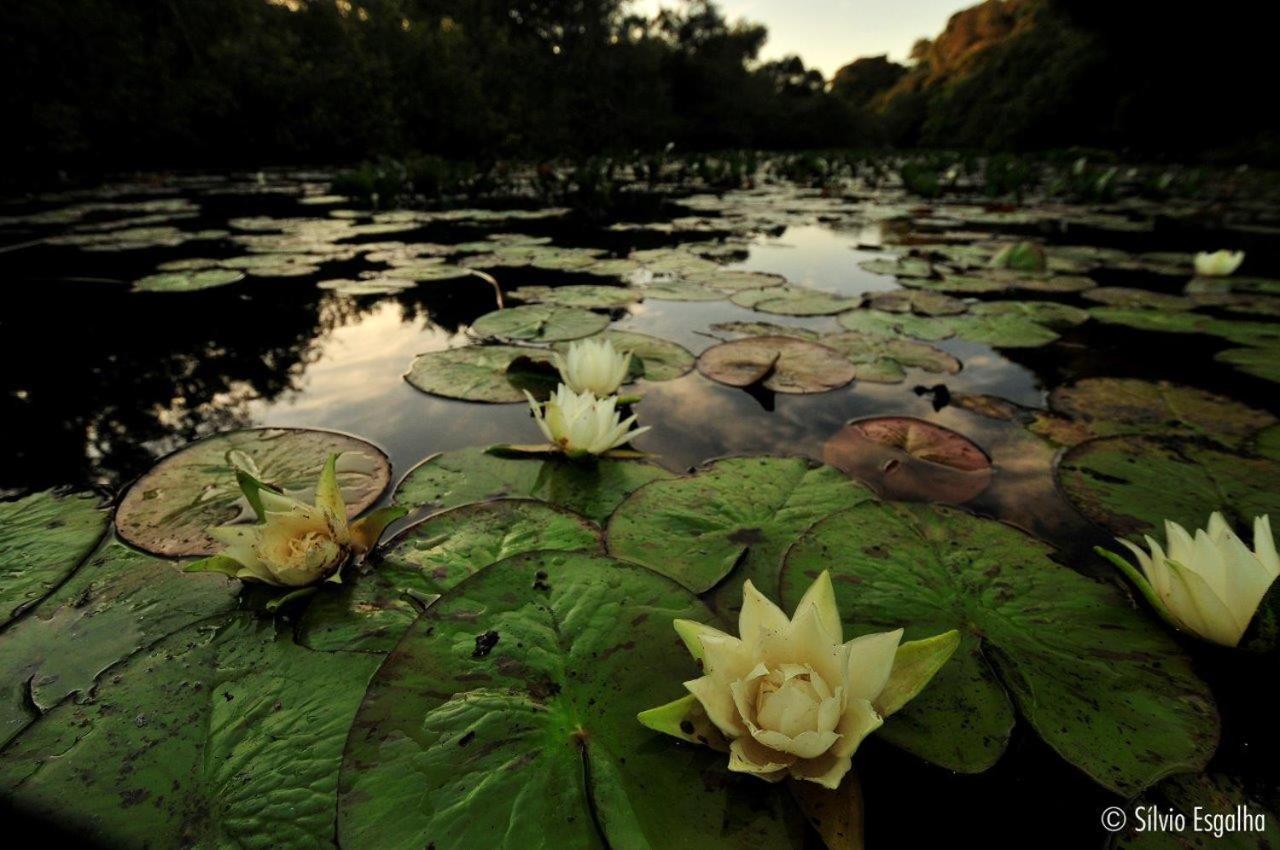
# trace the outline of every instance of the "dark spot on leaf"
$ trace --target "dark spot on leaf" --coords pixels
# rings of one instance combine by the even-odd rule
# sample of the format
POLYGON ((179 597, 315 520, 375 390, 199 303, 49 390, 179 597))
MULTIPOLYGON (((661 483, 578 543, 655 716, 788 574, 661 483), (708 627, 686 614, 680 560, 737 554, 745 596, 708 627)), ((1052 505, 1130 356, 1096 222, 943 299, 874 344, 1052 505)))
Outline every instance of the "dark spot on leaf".
POLYGON ((475 638, 475 648, 472 654, 472 658, 482 658, 487 656, 498 642, 500 638, 499 632, 491 630, 480 635, 475 638))
POLYGON ((465 747, 475 739, 476 735, 475 731, 472 730, 463 735, 459 740, 458 743, 460 747, 465 747))
POLYGON ((734 531, 727 539, 732 542, 743 545, 757 545, 765 542, 765 538, 760 528, 744 528, 734 531))

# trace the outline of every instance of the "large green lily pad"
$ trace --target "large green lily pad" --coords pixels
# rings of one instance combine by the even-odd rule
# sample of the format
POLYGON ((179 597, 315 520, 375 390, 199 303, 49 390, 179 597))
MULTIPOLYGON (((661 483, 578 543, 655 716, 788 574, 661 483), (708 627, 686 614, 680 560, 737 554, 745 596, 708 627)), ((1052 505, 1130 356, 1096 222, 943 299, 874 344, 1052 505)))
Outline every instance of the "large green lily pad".
POLYGON ((1049 301, 993 301, 974 305, 970 310, 977 316, 1020 316, 1030 321, 1047 325, 1073 326, 1082 324, 1089 319, 1089 312, 1083 309, 1049 301))
POLYGON ((219 287, 238 282, 245 278, 244 272, 233 269, 208 269, 172 272, 164 272, 141 278, 134 283, 133 292, 184 292, 201 290, 219 287))
POLYGON ((348 577, 341 587, 325 587, 322 595, 312 601, 299 623, 298 636, 303 644, 314 649, 389 652, 423 609, 442 593, 484 567, 522 553, 534 551, 604 551, 601 529, 576 514, 538 501, 505 499, 460 506, 434 515, 410 527, 384 545, 381 560, 348 577))
POLYGON ((1058 334, 1039 322, 1019 313, 975 313, 971 315, 946 317, 933 320, 944 325, 961 339, 988 344, 997 348, 1038 347, 1058 340, 1058 334))
POLYGON ((859 307, 863 300, 860 296, 850 297, 790 286, 777 286, 768 288, 737 291, 730 299, 735 304, 762 312, 784 315, 805 316, 832 315, 859 307))
POLYGON ((1118 308, 1131 308, 1176 311, 1192 310, 1196 305, 1192 299, 1179 295, 1174 295, 1129 287, 1098 287, 1083 293, 1085 299, 1118 308))
POLYGON ((667 742, 635 721, 637 713, 679 695, 681 682, 697 674, 670 628, 675 617, 707 621, 711 613, 688 592, 646 570, 589 554, 528 554, 487 568, 446 594, 421 617, 374 677, 351 731, 342 769, 337 839, 343 846, 388 848, 512 848, 697 847, 712 850, 799 846, 800 833, 779 789, 728 773, 722 753, 667 742))
POLYGON ((1217 361, 1229 364, 1239 371, 1271 382, 1280 383, 1280 344, 1267 347, 1253 347, 1230 349, 1218 353, 1215 357, 1217 361))
POLYGON ((607 316, 587 310, 550 304, 530 304, 491 312, 477 318, 470 328, 476 335, 512 341, 549 342, 574 339, 589 336, 605 328, 610 323, 607 316))
POLYGON ((722 300, 725 296, 722 292, 699 284, 683 280, 659 280, 642 286, 641 290, 646 299, 691 302, 702 302, 722 300))
POLYGON ((1087 517, 1119 535, 1157 533, 1167 518, 1191 529, 1203 527, 1213 511, 1221 510, 1240 527, 1250 526, 1255 515, 1280 516, 1280 460, 1239 454, 1184 438, 1161 438, 1149 436, 1114 436, 1086 441, 1066 452, 1058 466, 1058 484, 1071 503, 1087 517))
POLYGON ((338 477, 349 516, 354 517, 377 501, 391 477, 390 461, 379 449, 361 439, 334 432, 304 429, 263 428, 225 432, 194 443, 166 457, 129 488, 116 511, 116 530, 125 541, 146 551, 172 557, 211 554, 222 547, 208 535, 207 528, 253 515, 236 481, 232 458, 243 456, 251 460, 259 470, 261 480, 308 504, 314 500, 314 488, 327 456, 339 452, 338 477))
POLYGON ((1202 436, 1227 445, 1238 446, 1254 433, 1277 421, 1271 414, 1251 408, 1239 402, 1197 388, 1162 382, 1152 382, 1139 379, 1091 378, 1054 388, 1049 398, 1050 407, 1056 412, 1071 418, 1087 434, 1098 436, 1139 433, 1156 434, 1180 434, 1202 436))
POLYGON ((1253 799, 1240 782, 1221 774, 1188 774, 1170 778, 1159 784, 1128 807, 1127 827, 1117 838, 1112 850, 1271 850, 1280 845, 1280 830, 1275 815, 1253 799), (1215 823, 1214 818, 1236 815, 1242 806, 1252 819, 1250 823, 1236 822, 1234 829, 1225 823, 1215 823), (1166 826, 1176 813, 1184 817, 1184 829, 1166 826), (1149 807, 1153 807, 1167 820, 1155 821, 1149 807), (1135 807, 1143 807, 1143 819, 1138 817, 1135 807), (1215 834, 1214 828, 1222 826, 1222 832, 1215 834), (1253 828, 1254 823, 1261 823, 1261 829, 1253 828))
POLYGON ((40 600, 76 569, 93 550, 102 536, 109 520, 108 514, 98 508, 98 498, 88 493, 61 494, 55 491, 42 491, 14 501, 0 502, 0 628, 40 600))
POLYGON ((619 506, 607 525, 607 546, 613 556, 644 565, 699 593, 714 587, 741 563, 740 578, 751 578, 766 594, 773 591, 782 554, 806 527, 832 513, 875 497, 869 489, 847 479, 837 470, 804 458, 776 457, 727 458, 709 463, 691 476, 656 482, 638 490, 619 506))
POLYGON ((840 314, 837 319, 840 325, 850 331, 885 336, 904 336, 922 340, 935 341, 943 340, 954 336, 955 332, 949 325, 929 317, 923 317, 910 314, 898 314, 868 309, 860 309, 840 314))
POLYGON ((539 348, 504 345, 472 345, 420 354, 414 360, 404 378, 418 390, 436 395, 469 401, 493 403, 509 403, 525 401, 525 390, 540 396, 553 389, 558 380, 551 353, 539 348))
POLYGON ((838 351, 855 364, 855 376, 857 380, 881 383, 898 383, 906 379, 906 368, 919 368, 932 373, 957 374, 961 368, 961 363, 947 352, 922 342, 850 331, 822 336, 819 342, 838 351))
POLYGON ((868 300, 869 308, 892 313, 910 313, 923 316, 941 316, 956 315, 967 312, 968 306, 963 300, 940 293, 924 290, 904 289, 871 294, 868 300))
POLYGON ((805 394, 826 392, 847 385, 855 378, 855 368, 840 352, 821 344, 788 336, 762 336, 725 342, 708 348, 697 358, 697 368, 704 375, 720 383, 738 387, 760 385, 771 391, 792 394, 805 394))
POLYGON ((572 511, 597 522, 603 522, 631 492, 652 481, 671 478, 673 474, 654 464, 643 461, 600 459, 593 462, 576 462, 558 458, 525 458, 495 457, 478 448, 468 448, 436 455, 424 461, 408 473, 395 489, 394 500, 398 505, 442 509, 484 500, 504 498, 534 498, 572 511))
POLYGON ((11 742, 0 765, 0 794, 16 808, 71 829, 100 846, 237 846, 299 848, 326 846, 333 840, 339 760, 352 718, 379 658, 362 652, 318 653, 297 646, 272 623, 243 615, 181 630, 102 676, 91 701, 63 700, 11 742))
POLYGON ((0 643, 0 678, 5 693, 0 702, 0 746, 41 713, 49 710, 71 694, 89 695, 104 672, 165 637, 196 622, 235 610, 241 583, 213 573, 186 574, 174 563, 144 554, 113 541, 103 548, 53 593, 8 629, 0 643))
POLYGON ((974 704, 999 705, 1001 681, 1024 718, 1055 751, 1105 787, 1127 797, 1173 773, 1201 769, 1218 744, 1218 717, 1208 687, 1194 675, 1189 661, 1156 622, 1142 615, 1112 586, 1090 580, 1052 561, 1050 547, 1010 526, 940 506, 868 502, 825 519, 805 532, 786 557, 780 580, 784 607, 793 607, 820 572, 830 569, 845 627, 857 634, 904 625, 908 639, 956 628, 964 635, 961 648, 923 696, 903 711, 916 725, 895 730, 892 718, 883 730, 894 742, 927 758, 957 746, 965 764, 983 764, 1007 723, 1007 716, 966 713, 974 704))
POLYGON ((812 341, 817 341, 820 335, 817 331, 802 327, 778 324, 770 322, 744 322, 733 321, 713 324, 710 329, 715 332, 731 334, 737 336, 791 336, 812 341))
POLYGON ((639 300, 641 296, 640 290, 619 286, 583 284, 579 285, 545 286, 526 286, 513 290, 510 295, 521 302, 550 304, 587 309, 611 309, 624 307, 639 300))
MULTIPOLYGON (((611 341, 617 351, 631 353, 633 374, 650 381, 666 381, 681 377, 694 369, 695 356, 677 343, 640 333, 610 329, 600 333, 597 337, 611 341)), ((570 343, 562 343, 552 347, 557 350, 567 351, 570 343)))

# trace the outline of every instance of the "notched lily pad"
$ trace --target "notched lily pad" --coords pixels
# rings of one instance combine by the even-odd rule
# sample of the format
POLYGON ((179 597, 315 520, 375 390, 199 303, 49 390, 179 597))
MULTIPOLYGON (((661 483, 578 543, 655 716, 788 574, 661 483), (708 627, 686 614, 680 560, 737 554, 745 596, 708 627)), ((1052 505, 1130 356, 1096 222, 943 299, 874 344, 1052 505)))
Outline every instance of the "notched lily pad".
POLYGON ((930 501, 959 504, 974 498, 989 486, 992 476, 991 459, 980 447, 961 434, 945 427, 910 417, 883 417, 854 421, 828 439, 823 448, 823 460, 868 485, 884 498, 909 501, 930 501))
POLYGON ((524 392, 528 391, 541 398, 553 391, 559 379, 550 353, 540 348, 503 345, 472 345, 421 354, 416 357, 405 376, 406 381, 421 391, 449 398, 488 403, 510 403, 524 401, 524 392))
POLYGON ((771 288, 743 290, 736 293, 729 299, 735 304, 762 312, 784 315, 805 316, 832 315, 857 308, 862 302, 861 296, 844 296, 791 286, 776 286, 771 288))
POLYGON ((941 293, 908 289, 876 293, 869 296, 868 305, 873 309, 893 313, 911 313, 924 316, 958 315, 967 311, 969 306, 963 301, 941 293))
POLYGON ((539 342, 549 342, 574 339, 589 336, 607 327, 609 320, 606 316, 586 310, 549 304, 532 304, 492 311, 476 319, 471 328, 475 335, 505 340, 539 342))
POLYGON ((697 360, 697 368, 702 374, 720 383, 737 387, 761 386, 772 391, 793 394, 821 393, 844 386, 855 378, 854 365, 837 351, 818 343, 787 336, 764 336, 747 338, 718 344, 704 351, 697 360))
POLYGON ((508 295, 522 302, 552 304, 587 309, 612 309, 625 307, 641 299, 640 290, 617 286, 583 284, 578 285, 544 286, 524 286, 511 291, 508 295))
POLYGON ((961 370, 961 362, 941 349, 918 341, 848 331, 827 335, 820 339, 821 343, 839 351, 855 364, 857 380, 881 383, 898 383, 906 379, 906 368, 918 368, 935 373, 955 374, 961 370))
POLYGON ((116 532, 128 543, 151 553, 171 557, 211 554, 222 547, 208 535, 207 528, 252 516, 252 511, 236 482, 232 459, 253 461, 260 480, 310 505, 314 500, 314 487, 327 456, 338 452, 338 478, 350 518, 355 516, 376 502, 391 478, 390 462, 380 449, 358 438, 334 432, 305 429, 263 428, 225 432, 196 442, 164 458, 129 488, 116 511, 116 532))

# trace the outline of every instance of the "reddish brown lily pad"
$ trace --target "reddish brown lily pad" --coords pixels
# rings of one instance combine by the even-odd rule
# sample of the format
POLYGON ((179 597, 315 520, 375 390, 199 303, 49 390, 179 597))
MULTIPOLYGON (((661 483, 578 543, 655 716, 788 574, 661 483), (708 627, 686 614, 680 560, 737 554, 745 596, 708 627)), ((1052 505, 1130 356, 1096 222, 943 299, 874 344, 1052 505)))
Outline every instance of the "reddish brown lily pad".
POLYGON ((855 421, 838 431, 824 444, 823 461, 868 484, 882 496, 889 499, 960 504, 977 496, 989 486, 992 474, 990 457, 968 438, 950 429, 911 417, 883 417, 855 421))
POLYGON ((847 385, 855 378, 855 366, 838 351, 815 342, 784 336, 762 336, 726 342, 706 350, 697 360, 697 368, 704 375, 718 382, 737 387, 760 385, 772 391, 791 394, 821 393, 847 385))

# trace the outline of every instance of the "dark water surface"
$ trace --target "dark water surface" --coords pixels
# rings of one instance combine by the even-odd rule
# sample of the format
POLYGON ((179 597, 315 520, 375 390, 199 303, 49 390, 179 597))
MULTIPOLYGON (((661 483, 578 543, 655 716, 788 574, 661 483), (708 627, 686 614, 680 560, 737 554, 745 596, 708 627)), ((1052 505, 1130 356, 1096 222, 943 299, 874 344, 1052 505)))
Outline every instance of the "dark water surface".
MULTIPOLYGON (((30 213, 65 206, 64 201, 16 203, 0 211, 0 267, 6 304, 0 314, 0 414, 9 447, 0 485, 9 495, 52 486, 94 487, 113 494, 164 455, 198 437, 224 429, 271 425, 336 429, 364 437, 389 452, 397 477, 434 452, 501 442, 535 443, 540 437, 526 406, 469 403, 423 394, 402 379, 415 355, 467 343, 469 322, 498 306, 493 291, 479 279, 425 284, 399 294, 351 297, 316 288, 317 279, 350 278, 381 267, 358 258, 325 263, 318 274, 293 278, 254 278, 216 289, 175 293, 131 293, 130 282, 153 273, 158 264, 186 257, 231 257, 244 252, 224 238, 131 250, 94 251, 32 243, 67 227, 29 220, 30 213)), ((1055 490, 1051 472, 1054 450, 1018 425, 942 405, 931 388, 944 383, 949 393, 991 394, 1035 409, 1054 386, 1089 376, 1161 378, 1204 388, 1280 414, 1273 384, 1238 373, 1211 355, 1231 345, 1204 336, 1151 334, 1089 321, 1044 348, 1003 350, 954 339, 936 343, 964 363, 954 377, 911 370, 904 384, 855 383, 825 394, 763 398, 712 382, 695 371, 670 382, 638 384, 640 422, 653 428, 635 444, 675 471, 729 454, 789 453, 821 458, 823 442, 850 420, 870 416, 911 415, 961 431, 991 454, 996 471, 991 488, 965 507, 1018 524, 1059 547, 1063 561, 1084 572, 1106 573, 1088 549, 1108 537, 1077 514, 1055 490)), ((1107 839, 1096 823, 1110 796, 1052 753, 1021 722, 1009 752, 994 771, 964 778, 914 760, 873 738, 857 756, 867 800, 869 847, 948 845, 954 835, 990 836, 990 846, 1101 847, 1107 839)), ((782 274, 796 284, 848 295, 896 289, 894 278, 861 270, 857 263, 885 254, 859 245, 858 226, 797 213, 788 221, 751 233, 730 267, 782 274)), ((1274 777, 1278 745, 1240 661, 1199 646, 1189 646, 1219 696, 1226 726, 1216 766, 1247 778, 1274 777)), ((458 242, 501 231, 551 236, 557 246, 605 247, 616 254, 673 243, 673 237, 654 231, 612 231, 572 214, 553 219, 485 224, 434 222, 412 230, 343 241, 458 242)), ((836 319, 766 316, 729 303, 646 300, 616 314, 614 326, 679 342, 696 354, 717 341, 710 325, 728 320, 766 321, 837 331, 836 319)), ((253 216, 325 218, 334 205, 300 204, 293 195, 259 193, 250 184, 163 190, 154 187, 125 192, 111 202, 189 198, 195 215, 169 223, 183 230, 230 229, 229 219, 253 216)), ((1027 224, 989 230, 1084 244, 1088 239, 1132 251, 1191 251, 1220 248, 1222 232, 1182 220, 1137 233, 1074 230, 1067 236, 1027 224)), ((1231 235, 1233 245, 1248 241, 1248 274, 1277 276, 1280 253, 1266 237, 1231 235)), ((587 276, 521 269, 492 269, 504 291, 526 283, 591 282, 587 276)), ((1186 279, 1133 271, 1098 282, 1178 293, 1186 279)), ((108 207, 81 220, 110 222, 119 215, 108 207)), ((1053 301, 1089 307, 1078 295, 1053 295, 1053 301)), ((689 216, 690 211, 671 203, 667 216, 689 216)))

